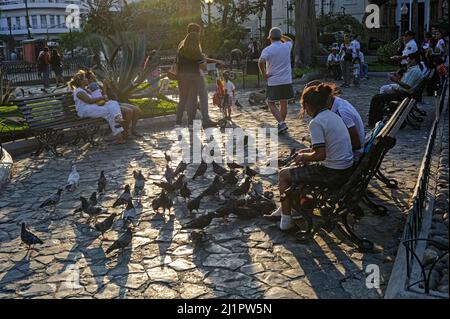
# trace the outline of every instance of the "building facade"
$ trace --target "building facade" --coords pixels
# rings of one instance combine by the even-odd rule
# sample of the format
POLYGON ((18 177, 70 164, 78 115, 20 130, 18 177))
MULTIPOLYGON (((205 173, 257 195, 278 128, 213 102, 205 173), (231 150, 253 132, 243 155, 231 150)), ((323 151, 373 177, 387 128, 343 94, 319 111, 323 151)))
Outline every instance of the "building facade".
POLYGON ((20 50, 21 46, 21 41, 31 38, 41 40, 51 41, 58 41, 59 34, 71 32, 66 25, 66 18, 70 11, 66 12, 68 5, 78 5, 82 13, 85 8, 85 3, 88 0, 0 0, 0 36, 4 43, 0 45, 0 51, 2 50, 3 55, 7 57, 12 49, 20 50), (29 23, 29 31, 27 23, 27 15, 29 23))

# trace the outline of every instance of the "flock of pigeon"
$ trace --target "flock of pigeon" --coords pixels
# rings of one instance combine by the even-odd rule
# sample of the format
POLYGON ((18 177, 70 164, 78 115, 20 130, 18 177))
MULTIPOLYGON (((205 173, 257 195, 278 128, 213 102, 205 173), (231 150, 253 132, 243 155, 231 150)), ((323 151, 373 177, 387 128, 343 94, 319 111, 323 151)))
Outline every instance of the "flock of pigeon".
MULTIPOLYGON (((264 192, 262 182, 252 181, 258 172, 247 166, 243 166, 233 162, 227 164, 228 170, 213 161, 212 168, 215 175, 213 182, 195 198, 191 198, 192 193, 188 186, 188 180, 185 174, 188 164, 182 161, 176 166, 175 170, 171 167, 172 159, 168 154, 164 152, 166 163, 164 175, 165 180, 152 183, 161 189, 161 193, 152 200, 151 205, 154 212, 159 213, 171 212, 174 205, 174 200, 179 196, 183 198, 191 220, 181 228, 191 230, 191 239, 197 244, 205 241, 207 235, 204 229, 211 223, 214 218, 223 218, 225 222, 230 214, 245 219, 260 217, 270 212, 276 208, 272 192, 264 192), (208 197, 216 197, 222 195, 227 199, 214 211, 194 217, 193 211, 199 213, 202 200, 208 197)), ((108 183, 105 173, 101 170, 97 185, 97 192, 93 192, 89 199, 82 196, 80 198, 81 206, 74 212, 88 215, 89 224, 93 222, 94 229, 102 235, 113 227, 118 214, 112 213, 102 221, 96 221, 100 215, 107 214, 107 209, 99 205, 97 195, 104 194, 108 183)), ((121 194, 112 205, 113 208, 125 207, 122 213, 122 224, 123 234, 106 250, 106 254, 128 247, 132 240, 132 232, 135 225, 137 212, 133 202, 130 185, 126 184, 121 194)), ((134 195, 140 204, 144 191, 146 179, 140 171, 133 171, 134 183, 134 195)), ((27 229, 24 222, 22 223, 21 240, 27 245, 29 250, 35 245, 44 243, 38 237, 27 229)), ((73 191, 78 187, 80 176, 73 164, 64 190, 73 191)), ((60 200, 63 189, 59 190, 48 198, 38 207, 47 209, 51 208, 55 209, 60 200)), ((193 181, 203 178, 208 168, 208 164, 202 161, 197 168, 192 178, 193 181)))

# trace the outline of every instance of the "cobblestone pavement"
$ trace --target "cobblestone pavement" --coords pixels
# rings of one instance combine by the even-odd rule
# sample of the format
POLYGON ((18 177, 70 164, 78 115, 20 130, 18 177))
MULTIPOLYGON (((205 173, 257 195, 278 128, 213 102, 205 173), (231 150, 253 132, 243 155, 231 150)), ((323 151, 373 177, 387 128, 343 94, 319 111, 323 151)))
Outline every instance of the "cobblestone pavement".
MULTIPOLYGON (((376 243, 376 253, 361 253, 340 235, 323 231, 308 244, 300 244, 288 235, 280 233, 275 224, 262 220, 238 220, 232 217, 228 223, 216 218, 207 229, 210 239, 204 247, 194 247, 189 238, 189 232, 180 229, 189 219, 181 199, 172 216, 152 212, 150 202, 160 191, 150 182, 161 180, 165 164, 163 151, 170 149, 174 143, 170 129, 146 130, 144 137, 124 145, 77 146, 64 149, 64 158, 54 158, 46 154, 35 160, 23 156, 17 159, 13 181, 0 191, 0 298, 18 297, 29 298, 232 298, 381 298, 389 277, 405 218, 403 212, 407 207, 413 190, 433 113, 433 100, 427 99, 430 104, 422 107, 430 112, 420 131, 407 128, 401 131, 396 147, 388 154, 383 165, 383 172, 399 181, 399 189, 388 189, 376 181, 372 182, 371 188, 377 199, 389 208, 389 217, 376 217, 365 208, 366 214, 355 226, 355 231, 376 243), (133 234, 132 247, 119 255, 106 256, 105 251, 120 234, 121 222, 116 222, 112 230, 107 232, 103 238, 86 223, 86 218, 74 213, 80 195, 89 196, 96 188, 96 183, 100 170, 105 170, 109 183, 106 194, 99 201, 112 212, 121 213, 120 209, 110 208, 124 184, 133 182, 131 171, 141 169, 148 178, 145 195, 138 213, 139 221, 133 234), (76 162, 81 178, 80 187, 73 193, 64 192, 61 201, 53 213, 37 209, 39 204, 59 187, 65 185, 71 162, 76 162), (26 257, 26 248, 20 241, 20 222, 26 222, 27 226, 44 241, 44 245, 37 245, 30 259, 26 257), (380 267, 381 285, 379 289, 366 289, 366 266, 376 264, 380 267)), ((363 83, 359 89, 346 89, 343 93, 366 118, 370 98, 384 81, 379 77, 363 83)), ((301 145, 302 137, 307 135, 306 123, 294 118, 300 107, 292 105, 289 114, 290 134, 280 138, 279 153, 286 153, 292 145, 301 145)), ((235 122, 243 128, 273 125, 273 119, 267 111, 245 106, 242 112, 234 111, 235 122)), ((189 186, 194 192, 194 196, 204 189, 210 181, 189 181, 189 186)), ((212 198, 202 202, 200 213, 217 207, 217 199, 212 198)), ((275 190, 276 175, 263 177, 265 188, 275 190)), ((238 99, 245 105, 249 92, 241 92, 238 99)), ((186 174, 190 179, 197 165, 190 165, 186 174)), ((214 176, 209 167, 207 175, 210 180, 214 176)), ((212 109, 213 117, 218 118, 218 110, 212 109)))

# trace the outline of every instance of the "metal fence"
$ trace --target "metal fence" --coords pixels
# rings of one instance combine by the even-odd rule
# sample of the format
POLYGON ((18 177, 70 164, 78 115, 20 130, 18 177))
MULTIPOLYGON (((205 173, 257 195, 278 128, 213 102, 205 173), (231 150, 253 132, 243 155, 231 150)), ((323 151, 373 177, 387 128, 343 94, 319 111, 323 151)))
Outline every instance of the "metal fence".
MULTIPOLYGON (((412 199, 412 203, 406 221, 405 231, 402 240, 402 244, 405 248, 406 252, 406 268, 408 282, 406 289, 409 290, 419 284, 423 284, 425 294, 430 294, 430 278, 432 270, 439 260, 443 258, 448 252, 448 251, 438 258, 428 271, 426 272, 416 251, 419 243, 424 242, 432 243, 432 240, 427 238, 421 238, 420 234, 422 230, 423 222, 423 218, 427 202, 427 192, 429 184, 431 164, 433 152, 433 147, 436 140, 438 124, 440 123, 441 116, 446 105, 445 101, 448 88, 448 78, 441 88, 441 92, 435 118, 432 127, 419 173, 418 181, 416 185, 412 199), (417 264, 420 269, 421 279, 410 284, 413 266, 417 264)), ((434 241, 433 244, 439 244, 434 241)))
MULTIPOLYGON (((42 82, 42 79, 38 71, 37 63, 31 63, 23 61, 8 61, 2 63, 1 68, 2 72, 4 72, 6 80, 13 86, 27 85, 36 84, 42 82)), ((62 61, 63 76, 67 78, 73 75, 77 71, 81 68, 84 68, 89 65, 88 57, 76 57, 74 58, 69 58, 62 61)), ((54 79, 54 73, 50 71, 50 80, 54 79)))

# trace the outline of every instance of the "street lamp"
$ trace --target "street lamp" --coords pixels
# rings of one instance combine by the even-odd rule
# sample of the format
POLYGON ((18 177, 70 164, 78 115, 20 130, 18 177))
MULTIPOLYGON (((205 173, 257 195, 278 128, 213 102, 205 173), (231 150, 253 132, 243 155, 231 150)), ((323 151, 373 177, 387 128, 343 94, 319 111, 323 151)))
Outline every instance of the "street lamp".
POLYGON ((406 26, 405 20, 409 10, 405 3, 403 3, 403 5, 400 10, 401 16, 400 34, 401 37, 404 32, 404 30, 406 26))
POLYGON ((211 24, 211 5, 212 5, 214 0, 205 0, 206 5, 207 3, 208 9, 208 26, 212 25, 211 24))
POLYGON ((31 33, 30 28, 31 30, 29 18, 28 4, 28 0, 25 0, 26 17, 27 34, 28 39, 32 39, 31 33))
POLYGON ((294 11, 293 4, 292 2, 288 1, 287 2, 287 34, 291 33, 290 32, 290 23, 291 17, 290 19, 292 11, 294 11))

